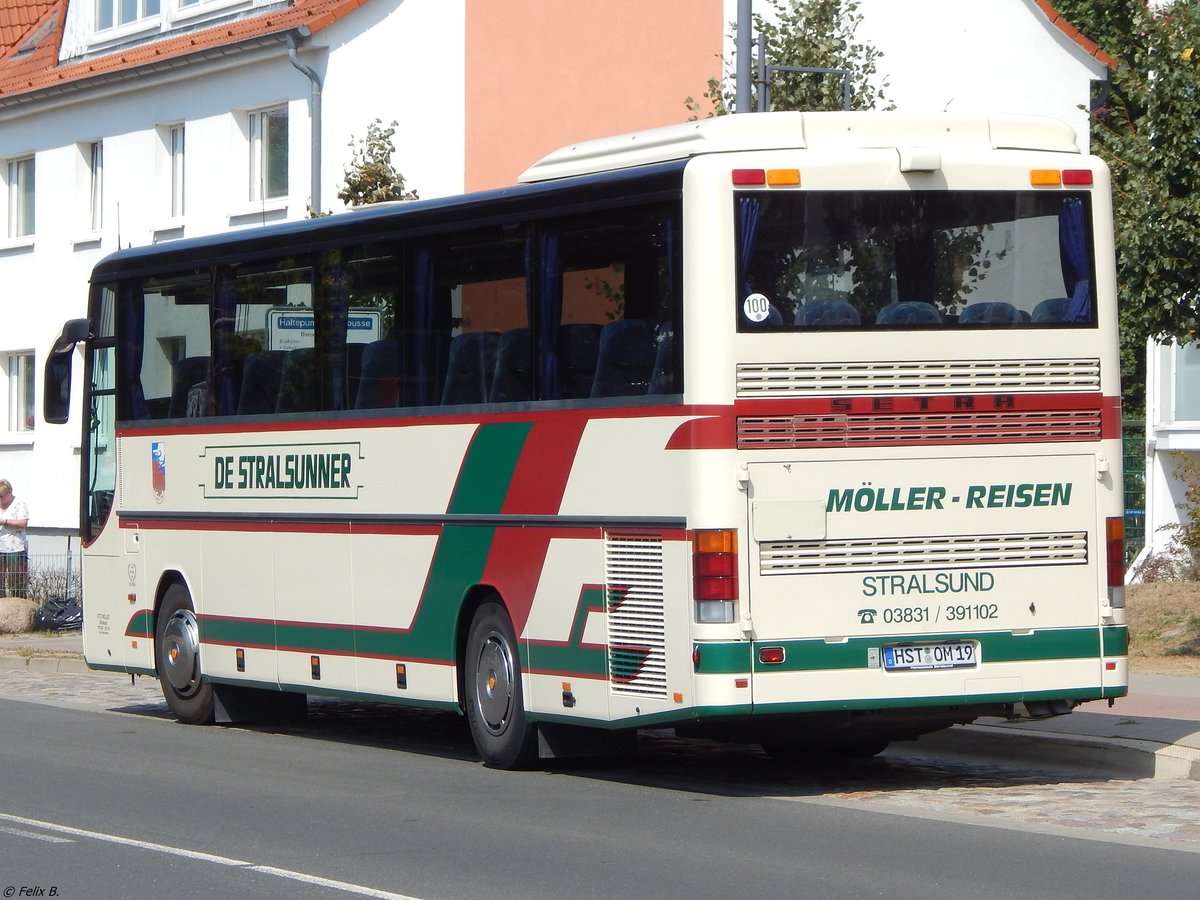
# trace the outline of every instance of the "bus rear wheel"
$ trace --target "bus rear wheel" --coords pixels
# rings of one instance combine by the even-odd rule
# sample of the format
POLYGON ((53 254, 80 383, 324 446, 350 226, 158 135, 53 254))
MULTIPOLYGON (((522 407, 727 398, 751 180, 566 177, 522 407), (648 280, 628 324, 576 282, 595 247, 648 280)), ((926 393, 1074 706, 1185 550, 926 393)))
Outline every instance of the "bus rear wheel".
POLYGON ((466 713, 473 740, 485 764, 492 768, 511 769, 529 765, 536 757, 536 732, 525 716, 518 647, 513 627, 505 608, 498 601, 488 601, 481 605, 474 615, 467 639, 464 661, 464 677, 466 713))
POLYGON ((157 618, 155 647, 156 667, 161 687, 168 706, 180 721, 189 724, 208 724, 214 721, 215 706, 212 685, 202 678, 198 622, 187 589, 176 583, 169 587, 164 595, 157 618))

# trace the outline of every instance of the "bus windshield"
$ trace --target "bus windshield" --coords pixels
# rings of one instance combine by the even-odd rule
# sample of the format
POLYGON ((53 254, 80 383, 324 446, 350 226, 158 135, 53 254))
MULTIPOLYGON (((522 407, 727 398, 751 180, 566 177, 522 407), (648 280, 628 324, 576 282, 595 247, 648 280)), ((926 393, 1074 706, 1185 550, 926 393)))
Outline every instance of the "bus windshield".
POLYGON ((743 191, 736 198, 739 332, 823 329, 1075 327, 1095 326, 1092 280, 1090 199, 1086 194, 1025 191, 927 192, 743 191))

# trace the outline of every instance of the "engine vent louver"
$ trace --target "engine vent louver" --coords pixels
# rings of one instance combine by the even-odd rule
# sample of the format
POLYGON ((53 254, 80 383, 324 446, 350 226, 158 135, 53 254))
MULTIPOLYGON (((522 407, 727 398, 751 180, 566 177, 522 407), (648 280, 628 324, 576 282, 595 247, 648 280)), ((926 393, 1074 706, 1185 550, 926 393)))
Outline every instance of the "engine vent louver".
POLYGON ((605 539, 607 624, 608 630, 608 664, 611 689, 615 694, 661 698, 667 697, 664 594, 663 547, 658 537, 609 534, 605 539))

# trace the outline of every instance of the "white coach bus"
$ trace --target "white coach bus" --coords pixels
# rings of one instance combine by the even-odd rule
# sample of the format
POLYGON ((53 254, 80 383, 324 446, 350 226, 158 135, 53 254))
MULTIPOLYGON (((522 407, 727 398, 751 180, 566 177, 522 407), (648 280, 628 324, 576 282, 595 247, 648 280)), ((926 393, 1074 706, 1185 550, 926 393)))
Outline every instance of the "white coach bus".
POLYGON ((468 196, 374 207, 337 216, 117 252, 94 269, 87 319, 68 322, 47 364, 46 420, 66 422, 75 344, 84 356, 82 500, 86 660, 94 668, 157 676, 176 716, 197 723, 295 711, 314 693, 461 711, 486 764, 506 768, 622 742, 645 726, 761 744, 774 755, 860 754, 982 715, 1050 715, 1127 693, 1116 293, 1108 171, 1058 122, 1029 118, 907 117, 895 114, 775 113, 721 118, 569 146, 536 163, 515 187, 468 196))

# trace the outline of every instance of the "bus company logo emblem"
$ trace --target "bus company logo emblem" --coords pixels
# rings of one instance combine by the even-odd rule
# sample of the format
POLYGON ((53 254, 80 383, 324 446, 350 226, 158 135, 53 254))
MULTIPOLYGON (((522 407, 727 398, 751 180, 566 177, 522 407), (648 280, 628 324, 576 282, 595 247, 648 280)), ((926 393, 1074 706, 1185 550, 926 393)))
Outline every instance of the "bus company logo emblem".
POLYGON ((152 471, 152 488, 156 502, 162 503, 165 492, 166 482, 165 442, 156 441, 152 443, 151 453, 152 471))
POLYGON ((128 582, 130 587, 136 586, 137 566, 131 562, 127 568, 128 582))

